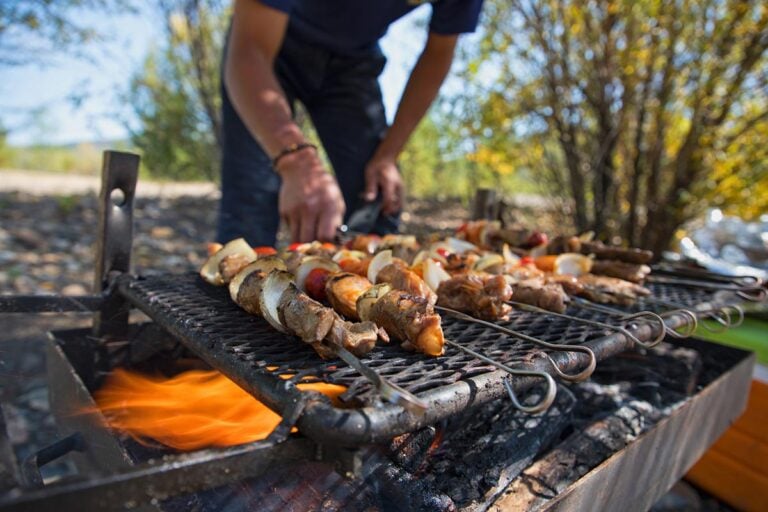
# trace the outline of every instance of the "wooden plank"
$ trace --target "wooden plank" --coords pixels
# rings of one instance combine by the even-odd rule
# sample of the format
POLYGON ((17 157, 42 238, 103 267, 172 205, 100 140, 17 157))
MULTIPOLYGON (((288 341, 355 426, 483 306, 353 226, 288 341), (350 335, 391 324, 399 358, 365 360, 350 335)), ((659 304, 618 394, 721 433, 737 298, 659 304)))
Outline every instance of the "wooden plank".
POLYGON ((685 476, 690 481, 736 508, 748 512, 762 512, 768 510, 768 477, 757 473, 750 468, 717 451, 709 450, 697 465, 685 476))
MULTIPOLYGON (((768 477, 768 444, 745 433, 737 429, 736 425, 727 431, 712 447, 709 451, 714 451, 723 456, 731 459, 745 466, 755 472, 764 476, 768 477)), ((694 468, 704 461, 705 457, 694 468)))
POLYGON ((737 429, 759 440, 768 445, 768 385, 759 381, 753 380, 746 412, 739 418, 735 425, 737 429))

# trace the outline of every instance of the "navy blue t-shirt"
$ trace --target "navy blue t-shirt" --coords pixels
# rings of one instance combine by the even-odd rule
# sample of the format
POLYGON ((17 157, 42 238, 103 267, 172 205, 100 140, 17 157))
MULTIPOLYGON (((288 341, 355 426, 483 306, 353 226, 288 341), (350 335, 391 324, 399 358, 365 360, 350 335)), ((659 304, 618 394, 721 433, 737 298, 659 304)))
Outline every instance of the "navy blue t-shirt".
MULTIPOLYGON (((343 54, 356 54, 375 48, 379 39, 384 36, 389 25, 421 4, 427 2, 410 0, 259 0, 264 4, 289 14, 289 31, 309 43, 343 54)), ((441 34, 457 34, 475 31, 483 0, 436 0, 431 2, 432 8, 432 15, 429 26, 430 31, 441 34)))

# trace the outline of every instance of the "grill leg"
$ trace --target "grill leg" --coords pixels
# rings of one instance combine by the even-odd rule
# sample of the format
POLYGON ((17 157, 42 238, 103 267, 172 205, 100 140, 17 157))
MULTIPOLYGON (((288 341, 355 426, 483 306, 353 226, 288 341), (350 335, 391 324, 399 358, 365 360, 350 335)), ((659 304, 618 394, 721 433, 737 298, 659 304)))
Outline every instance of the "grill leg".
MULTIPOLYGON (((99 229, 96 250, 94 292, 101 293, 108 289, 110 284, 117 275, 129 272, 133 229, 133 204, 138 175, 139 159, 138 155, 114 151, 105 151, 103 159, 102 182, 99 200, 99 229)), ((129 305, 122 297, 115 293, 109 293, 99 311, 95 314, 93 330, 96 337, 124 334, 127 328, 129 311, 129 305)))

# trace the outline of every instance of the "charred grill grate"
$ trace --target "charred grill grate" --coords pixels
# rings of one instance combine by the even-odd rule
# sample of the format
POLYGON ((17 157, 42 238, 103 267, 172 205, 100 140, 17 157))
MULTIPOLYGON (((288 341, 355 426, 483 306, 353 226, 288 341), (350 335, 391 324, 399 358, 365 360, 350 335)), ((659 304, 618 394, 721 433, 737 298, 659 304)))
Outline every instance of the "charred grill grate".
MULTIPOLYGON (((205 283, 195 274, 163 275, 123 280, 120 289, 126 297, 210 364, 238 382, 257 373, 273 379, 321 380, 349 387, 343 399, 358 405, 370 405, 375 398, 369 382, 341 361, 324 361, 307 345, 290 336, 277 333, 263 319, 245 313, 231 301, 226 288, 216 288, 205 283)), ((416 394, 443 387, 479 375, 492 372, 494 368, 450 347, 446 347, 446 355, 438 358, 427 358, 420 354, 407 352, 395 344, 381 347, 362 359, 365 363, 393 382, 416 394)), ((526 366, 541 349, 535 345, 482 326, 444 316, 444 330, 446 337, 511 366, 526 366)), ((504 325, 514 330, 545 341, 572 344, 581 344, 605 337, 609 331, 546 315, 516 311, 504 325)), ((665 285, 652 285, 657 297, 690 305, 698 304, 712 299, 712 293, 702 289, 665 285)), ((569 314, 607 323, 615 321, 611 315, 594 311, 572 308, 569 314)))

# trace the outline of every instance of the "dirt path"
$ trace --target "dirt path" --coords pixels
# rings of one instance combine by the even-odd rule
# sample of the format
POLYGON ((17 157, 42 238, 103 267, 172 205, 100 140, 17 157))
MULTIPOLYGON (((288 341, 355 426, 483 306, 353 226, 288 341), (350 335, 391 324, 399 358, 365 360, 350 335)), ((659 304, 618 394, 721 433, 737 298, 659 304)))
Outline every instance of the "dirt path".
MULTIPOLYGON (((36 196, 56 195, 60 196, 93 193, 98 193, 100 186, 100 176, 0 169, 0 192, 21 192, 36 196)), ((203 182, 160 182, 141 179, 137 185, 137 196, 142 197, 176 197, 185 196, 202 197, 209 196, 217 198, 219 193, 217 184, 203 182)))

